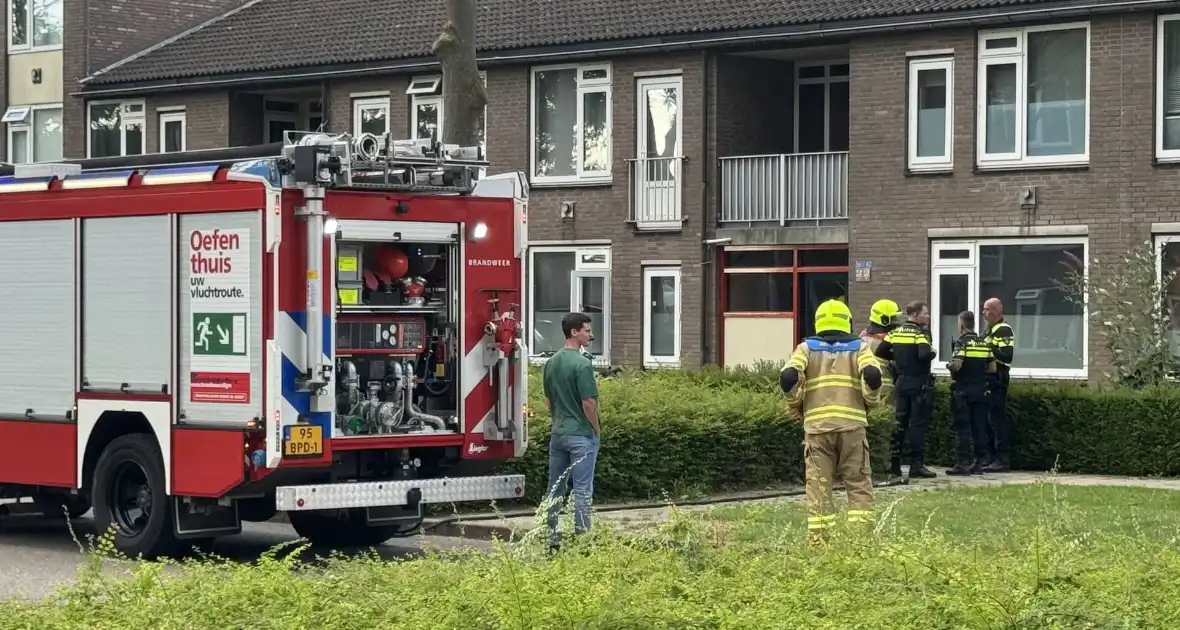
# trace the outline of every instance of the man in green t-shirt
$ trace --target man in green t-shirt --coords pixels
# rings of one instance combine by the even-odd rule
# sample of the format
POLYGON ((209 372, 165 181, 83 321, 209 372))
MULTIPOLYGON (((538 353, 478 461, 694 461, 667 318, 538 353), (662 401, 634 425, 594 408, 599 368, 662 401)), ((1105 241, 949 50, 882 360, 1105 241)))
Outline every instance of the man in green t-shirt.
POLYGON ((557 550, 560 545, 560 535, 556 529, 567 482, 571 482, 573 493, 575 533, 582 533, 590 529, 590 509, 596 460, 600 442, 600 432, 598 412, 598 392, 592 362, 581 352, 593 339, 590 317, 582 313, 570 313, 563 318, 561 324, 566 341, 564 347, 547 360, 543 370, 543 382, 546 401, 552 420, 549 461, 548 500, 548 524, 550 535, 550 550, 557 550))

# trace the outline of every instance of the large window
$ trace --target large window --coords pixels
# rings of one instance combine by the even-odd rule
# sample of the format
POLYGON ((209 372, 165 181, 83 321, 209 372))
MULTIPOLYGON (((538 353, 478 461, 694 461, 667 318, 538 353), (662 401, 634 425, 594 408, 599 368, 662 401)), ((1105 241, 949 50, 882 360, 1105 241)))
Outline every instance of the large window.
POLYGON ((849 121, 850 101, 849 82, 850 66, 847 61, 797 65, 795 97, 795 152, 800 153, 843 152, 849 149, 849 121))
POLYGON ((60 49, 63 41, 63 0, 7 0, 8 18, 8 48, 13 52, 60 49))
POLYGON ((916 172, 949 171, 953 165, 953 59, 949 57, 914 58, 909 62, 908 89, 908 123, 909 169, 916 172))
POLYGON ((726 318, 791 318, 795 320, 793 342, 814 333, 813 313, 823 301, 830 299, 848 300, 848 248, 757 246, 735 246, 725 249, 723 256, 723 311, 726 318))
MULTIPOLYGON (((411 109, 410 122, 413 139, 432 138, 442 141, 443 117, 442 76, 413 77, 406 92, 411 98, 411 109)), ((486 156, 486 132, 487 106, 485 106, 478 124, 479 145, 483 148, 486 156)), ((486 87, 487 77, 486 72, 480 72, 481 78, 486 87)))
POLYGON ((979 334, 985 334, 988 325, 982 315, 982 303, 990 298, 998 298, 1002 303, 1005 321, 1012 326, 1015 337, 1015 353, 1012 369, 1013 376, 1056 378, 1085 378, 1088 361, 1088 335, 1085 314, 1063 287, 1070 271, 1088 265, 1086 238, 1035 238, 995 240, 935 242, 932 247, 932 286, 931 305, 932 325, 939 356, 936 366, 942 367, 951 353, 951 343, 958 335, 957 314, 965 309, 975 312, 979 334))
POLYGON ((138 155, 145 153, 145 106, 143 101, 105 101, 88 104, 88 156, 92 158, 138 155))
POLYGON ((4 121, 8 123, 8 162, 15 164, 23 164, 35 162, 53 162, 62 160, 62 106, 58 104, 10 107, 5 113, 4 121))
POLYGON ((532 100, 531 113, 533 138, 531 180, 533 184, 594 183, 611 181, 611 65, 576 66, 577 65, 534 68, 532 72, 532 100))
POLYGON ((1180 160, 1180 15, 1159 16, 1156 43, 1157 58, 1156 65, 1156 157, 1165 160, 1180 160))
POLYGON ((368 133, 380 136, 389 132, 390 100, 388 96, 353 98, 353 135, 358 136, 364 133, 368 133))
POLYGON ((649 367, 668 366, 678 366, 680 362, 681 338, 681 269, 677 267, 654 266, 643 269, 644 305, 643 309, 644 343, 644 364, 649 367))
POLYGON ((978 102, 978 162, 980 167, 995 167, 1084 164, 1088 162, 1089 117, 1088 102, 1089 67, 1089 26, 1085 22, 1011 30, 982 32, 979 37, 978 102))
POLYGON ((594 356, 596 365, 610 365, 610 316, 611 250, 607 247, 569 247, 538 247, 530 250, 529 273, 529 326, 530 352, 535 357, 550 356, 564 346, 565 341, 561 326, 561 319, 570 312, 583 312, 591 317, 594 340, 587 350, 594 356))

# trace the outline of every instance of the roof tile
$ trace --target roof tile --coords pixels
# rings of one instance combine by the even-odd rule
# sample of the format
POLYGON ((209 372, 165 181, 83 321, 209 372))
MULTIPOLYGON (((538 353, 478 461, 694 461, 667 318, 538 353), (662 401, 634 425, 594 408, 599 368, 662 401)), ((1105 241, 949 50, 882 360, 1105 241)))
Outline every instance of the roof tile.
MULTIPOLYGON (((303 67, 386 61, 430 56, 430 47, 444 22, 443 0, 331 0, 256 0, 212 23, 95 74, 90 84, 110 84, 278 70, 303 67)), ((481 52, 807 24, 1030 4, 1043 0, 676 0, 478 0, 477 45, 481 52)))

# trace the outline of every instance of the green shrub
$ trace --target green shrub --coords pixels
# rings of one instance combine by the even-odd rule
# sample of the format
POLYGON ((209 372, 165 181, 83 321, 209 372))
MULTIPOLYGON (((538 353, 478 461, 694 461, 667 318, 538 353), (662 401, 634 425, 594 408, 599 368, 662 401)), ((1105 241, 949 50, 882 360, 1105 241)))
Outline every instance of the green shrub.
POLYGON ((995 489, 938 492, 928 517, 895 518, 885 509, 876 531, 835 530, 829 547, 806 546, 802 518, 790 517, 752 538, 731 534, 734 522, 697 520, 677 515, 661 529, 638 538, 623 538, 600 528, 553 559, 544 559, 542 541, 534 536, 521 543, 497 545, 488 554, 473 550, 432 554, 420 559, 389 562, 373 557, 303 564, 294 556, 269 555, 256 564, 202 561, 173 572, 156 563, 140 563, 130 579, 118 580, 93 555, 74 584, 54 600, 32 604, 0 603, 0 628, 7 630, 126 630, 316 629, 329 630, 577 629, 644 630, 670 629, 891 630, 902 628, 1045 630, 1114 629, 1143 630, 1173 627, 1180 617, 1180 553, 1175 544, 1178 531, 1159 492, 1127 488, 1113 509, 1086 498, 1086 492, 1042 487, 996 493, 995 489), (967 521, 973 528, 987 527, 989 535, 973 538, 946 522, 966 511, 980 516, 967 521), (1030 499, 1035 516, 1008 508, 1015 492, 1030 499), (1136 518, 1144 514, 1161 526, 1147 527, 1136 518), (1098 527, 1090 517, 1096 513, 1107 517, 1098 527))
MULTIPOLYGON (((757 387, 716 370, 696 372, 678 371, 626 372, 599 380, 603 437, 595 481, 595 501, 663 500, 665 493, 677 498, 696 493, 758 489, 799 483, 803 477, 801 423, 788 414, 781 394, 777 390, 777 375, 773 375, 774 387, 763 381, 757 387)), ((539 370, 533 370, 530 379, 530 408, 535 411, 530 423, 530 446, 524 457, 509 464, 508 468, 525 474, 529 500, 538 502, 547 484, 549 425, 539 370)), ((873 472, 885 472, 888 455, 888 436, 893 423, 887 416, 869 425, 873 472)), ((744 378, 766 381, 770 376, 750 370, 744 378)))
MULTIPOLYGON (((1141 476, 1180 476, 1180 457, 1175 456, 1180 444, 1180 389, 1171 387, 1140 389, 1094 385, 1075 381, 1045 382, 1013 380, 1008 395, 1008 411, 1014 430, 1013 466, 1020 469, 1043 470, 1057 469, 1066 473, 1141 476)), ((953 465, 955 441, 952 426, 951 397, 946 379, 939 379, 934 415, 927 437, 928 463, 953 465)), ((764 366, 759 369, 725 372, 715 369, 706 370, 689 378, 716 388, 741 387, 769 393, 776 387, 773 368, 764 366)))

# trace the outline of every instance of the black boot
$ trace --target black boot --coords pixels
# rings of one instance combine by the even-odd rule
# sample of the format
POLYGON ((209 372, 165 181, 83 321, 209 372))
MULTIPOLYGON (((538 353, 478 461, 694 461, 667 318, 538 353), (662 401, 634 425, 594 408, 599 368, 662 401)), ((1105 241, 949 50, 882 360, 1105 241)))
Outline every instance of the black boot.
POLYGON ((982 460, 976 460, 970 469, 970 475, 982 475, 984 466, 982 460))
POLYGON ((899 457, 891 458, 889 475, 892 477, 899 478, 903 476, 901 465, 901 461, 899 457))
POLYGON ((938 475, 924 466, 923 462, 919 461, 914 463, 910 466, 909 474, 910 478, 923 478, 927 479, 936 478, 938 475))
POLYGON ((957 463, 955 466, 947 470, 946 473, 949 476, 966 476, 972 474, 972 465, 961 463, 957 463))
POLYGON ((991 463, 983 467, 983 472, 990 473, 1000 473, 1010 471, 1010 465, 1007 457, 1003 456, 999 456, 991 463))

